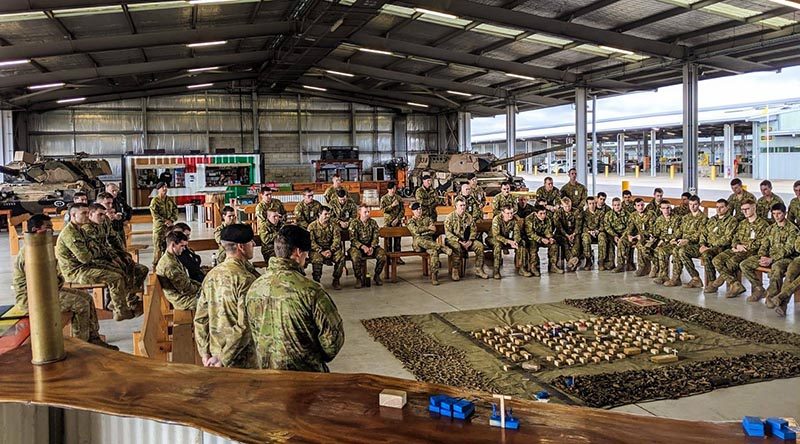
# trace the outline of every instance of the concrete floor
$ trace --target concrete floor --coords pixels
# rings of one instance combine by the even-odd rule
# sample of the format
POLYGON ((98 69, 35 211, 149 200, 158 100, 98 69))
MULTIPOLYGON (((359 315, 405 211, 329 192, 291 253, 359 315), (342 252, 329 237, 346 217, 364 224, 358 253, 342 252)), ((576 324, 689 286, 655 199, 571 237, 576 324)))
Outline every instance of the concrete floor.
MULTIPOLYGON (((652 292, 709 308, 784 330, 800 333, 799 317, 794 302, 790 304, 788 317, 780 318, 761 304, 747 304, 742 297, 731 300, 718 296, 707 297, 697 290, 656 286, 648 278, 635 278, 632 273, 616 274, 595 271, 535 278, 524 278, 514 275, 508 260, 502 281, 469 278, 454 283, 445 277, 441 279, 442 285, 434 287, 421 276, 420 258, 409 258, 406 265, 399 266, 399 283, 356 290, 352 288, 354 282, 352 276, 343 278, 343 291, 330 291, 344 320, 346 335, 345 345, 331 365, 331 371, 348 373, 363 372, 413 379, 412 375, 381 345, 373 341, 360 324, 359 320, 382 316, 450 311, 559 301, 567 298, 584 297, 631 292, 652 292)), ((706 394, 674 400, 658 401, 625 406, 614 410, 639 414, 698 420, 740 420, 743 415, 800 417, 800 377, 717 390, 706 394)), ((108 341, 128 352, 132 350, 131 332, 141 328, 142 317, 123 322, 101 321, 101 333, 107 336, 108 341)), ((0 254, 0 284, 9 289, 11 279, 11 256, 0 254)), ((193 238, 211 237, 212 231, 194 225, 193 238)), ((0 293, 0 304, 14 303, 12 293, 8 291, 0 293)), ((0 235, 0 251, 8 251, 8 236, 5 232, 0 235)), ((323 284, 330 285, 330 268, 326 267, 323 284)), ((149 265, 152 256, 145 251, 140 260, 149 265)), ((142 236, 133 242, 149 244, 148 236, 142 236)), ((205 262, 210 261, 211 251, 202 253, 205 262)), ((148 228, 136 225, 135 231, 148 228)))

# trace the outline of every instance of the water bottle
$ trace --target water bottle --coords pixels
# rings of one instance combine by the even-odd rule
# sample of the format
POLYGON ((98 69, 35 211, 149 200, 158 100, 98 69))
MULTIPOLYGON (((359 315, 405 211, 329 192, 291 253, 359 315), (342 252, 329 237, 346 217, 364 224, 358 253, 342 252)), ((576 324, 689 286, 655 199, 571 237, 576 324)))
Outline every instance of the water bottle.
POLYGON ((217 254, 216 253, 212 253, 211 264, 212 262, 212 268, 217 266, 218 264, 217 254))

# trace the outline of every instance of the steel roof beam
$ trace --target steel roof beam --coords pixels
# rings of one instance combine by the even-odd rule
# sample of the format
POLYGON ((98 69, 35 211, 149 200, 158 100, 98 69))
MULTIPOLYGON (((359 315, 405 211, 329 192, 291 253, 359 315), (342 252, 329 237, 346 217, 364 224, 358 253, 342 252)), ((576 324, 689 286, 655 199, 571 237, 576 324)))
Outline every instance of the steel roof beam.
MULTIPOLYGON (((311 96, 319 97, 337 100, 345 102, 352 102, 365 104, 367 105, 393 109, 405 112, 411 109, 417 109, 404 102, 394 102, 388 99, 382 100, 371 97, 365 97, 358 94, 340 94, 310 90, 304 88, 289 86, 285 91, 311 96)), ((437 112, 438 108, 428 109, 428 112, 437 112)))
POLYGON ((2 0, 0 3, 0 14, 13 13, 21 13, 63 9, 82 8, 123 5, 124 4, 130 5, 148 3, 153 3, 155 0, 55 0, 2 0))

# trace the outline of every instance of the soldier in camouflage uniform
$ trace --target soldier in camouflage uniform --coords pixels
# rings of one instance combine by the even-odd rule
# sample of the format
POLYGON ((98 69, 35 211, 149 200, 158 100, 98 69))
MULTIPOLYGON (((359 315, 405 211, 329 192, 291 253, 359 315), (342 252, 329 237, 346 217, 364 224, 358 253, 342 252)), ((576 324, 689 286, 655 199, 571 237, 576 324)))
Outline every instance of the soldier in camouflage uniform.
POLYGON ((700 200, 698 196, 692 195, 689 201, 689 212, 681 218, 681 236, 677 242, 676 248, 673 252, 673 270, 674 276, 680 284, 681 268, 685 268, 691 278, 689 282, 683 285, 684 288, 703 288, 703 283, 695 266, 693 259, 701 256, 700 248, 703 235, 708 219, 707 215, 700 209, 700 200))
POLYGON ((301 271, 305 266, 309 251, 312 247, 308 232, 299 227, 289 225, 282 230, 276 240, 276 257, 272 258, 266 272, 252 284, 245 298, 245 308, 255 350, 257 368, 266 369, 315 372, 328 372, 327 363, 333 360, 343 345, 345 338, 342 320, 332 299, 319 284, 304 277, 301 271))
POLYGON ((653 236, 658 239, 655 248, 655 254, 658 261, 659 274, 654 278, 653 282, 657 284, 663 284, 666 286, 676 286, 680 285, 680 275, 681 269, 679 261, 673 260, 677 265, 672 273, 672 278, 670 278, 670 257, 674 256, 678 241, 682 236, 682 231, 681 218, 671 214, 672 206, 668 201, 663 200, 660 205, 661 215, 655 221, 653 225, 653 236))
POLYGON ((515 250, 515 264, 519 264, 519 275, 526 277, 530 277, 531 273, 527 271, 523 265, 526 261, 526 252, 522 242, 522 228, 515 217, 511 206, 507 205, 501 209, 501 213, 493 218, 492 222, 491 235, 487 238, 487 242, 492 249, 493 253, 493 279, 501 279, 501 271, 503 260, 503 249, 515 250))
POLYGON ((603 213, 597 207, 597 200, 591 196, 587 198, 587 207, 582 216, 583 224, 581 235, 582 250, 585 261, 584 270, 588 271, 592 269, 593 260, 592 243, 597 243, 598 247, 598 269, 602 271, 605 269, 607 249, 606 242, 606 236, 603 227, 603 213))
POLYGON ((341 189, 337 193, 336 197, 329 206, 331 210, 331 217, 333 222, 337 224, 342 231, 347 230, 352 220, 357 217, 358 207, 345 190, 341 189))
POLYGON ((715 291, 724 283, 728 283, 728 291, 725 297, 732 298, 746 292, 745 288, 735 276, 739 270, 739 264, 750 256, 757 255, 769 229, 769 223, 755 214, 755 200, 747 199, 740 203, 740 210, 745 218, 739 222, 731 242, 732 247, 718 254, 713 260, 713 265, 719 273, 719 277, 709 286, 715 291))
MULTIPOLYGON (((387 227, 398 227, 402 226, 405 217, 404 204, 397 192, 396 182, 389 182, 387 185, 387 193, 380 199, 380 207, 384 215, 384 225, 387 227)), ((391 239, 388 245, 391 252, 401 252, 401 242, 402 238, 397 237, 391 239)), ((404 263, 401 258, 397 258, 399 265, 404 263)))
MULTIPOLYGON (((800 286, 800 235, 796 237, 793 248, 795 257, 791 261, 787 269, 785 281, 781 287, 779 292, 767 300, 766 304, 768 308, 775 308, 776 313, 782 317, 786 316, 788 308, 788 304, 792 297, 800 286)), ((797 305, 796 299, 794 304, 797 305)))
POLYGON ((294 223, 299 226, 306 229, 313 222, 317 220, 320 210, 322 206, 321 203, 315 200, 313 191, 306 187, 303 191, 304 195, 303 200, 296 205, 294 212, 294 223))
POLYGON ((688 192, 681 193, 681 203, 677 206, 672 209, 671 213, 673 216, 682 217, 690 213, 689 204, 690 199, 692 196, 692 194, 688 192))
POLYGON ((471 194, 472 190, 468 183, 462 183, 460 193, 454 198, 459 199, 463 199, 467 204, 467 212, 472 216, 474 220, 479 221, 483 219, 483 214, 482 207, 476 198, 471 194))
POLYGON ((436 209, 439 202, 438 192, 436 190, 432 185, 432 178, 428 175, 424 175, 422 178, 422 186, 416 189, 415 194, 415 200, 422 206, 423 216, 429 217, 435 221, 439 218, 436 209))
POLYGON ((793 184, 793 189, 795 196, 790 202, 787 214, 787 219, 794 224, 800 228, 800 179, 793 184))
POLYGON ((159 182, 156 186, 157 195, 151 199, 149 208, 153 222, 153 234, 152 238, 154 255, 153 262, 153 266, 155 267, 165 247, 164 239, 167 233, 178 218, 178 207, 174 198, 167 195, 168 187, 165 182, 159 182))
POLYGON ((565 273, 558 265, 558 246, 555 237, 555 229, 552 221, 548 216, 548 211, 544 205, 539 204, 534 207, 532 214, 527 217, 524 222, 524 231, 528 249, 527 256, 529 259, 528 271, 534 276, 540 276, 539 248, 547 248, 547 253, 549 264, 549 272, 554 273, 565 273))
POLYGON ((281 214, 272 210, 268 210, 264 220, 260 220, 258 226, 259 236, 262 242, 261 251, 264 261, 269 262, 269 260, 274 254, 274 239, 280 229, 283 225, 283 222, 281 214))
POLYGON ((129 303, 125 275, 95 264, 95 256, 88 238, 80 226, 88 224, 88 206, 84 204, 74 204, 70 209, 71 220, 59 234, 55 249, 56 256, 58 260, 59 269, 67 282, 83 284, 91 284, 106 283, 111 300, 109 307, 114 312, 114 319, 118 321, 133 318, 136 306, 129 303))
POLYGON ((741 272, 751 284, 752 294, 747 298, 747 302, 757 302, 766 296, 767 302, 771 305, 771 300, 779 291, 789 265, 796 254, 795 247, 795 242, 798 236, 798 227, 786 220, 786 206, 781 202, 773 205, 771 210, 774 222, 770 227, 765 238, 761 243, 757 254, 749 257, 740 263, 741 272), (759 266, 769 268, 769 288, 765 291, 762 285, 762 279, 756 275, 756 270, 759 266))
POLYGON ((653 194, 653 199, 646 205, 646 210, 651 213, 655 219, 661 215, 660 207, 660 203, 664 200, 663 197, 663 189, 659 188, 655 188, 653 194))
POLYGON ((622 195, 622 201, 623 199, 622 206, 623 210, 630 214, 636 212, 635 207, 634 200, 632 194, 630 190, 623 190, 622 195))
POLYGON ((142 291, 143 285, 149 271, 148 267, 134 262, 127 250, 123 241, 118 237, 106 215, 107 208, 99 203, 89 205, 90 211, 89 223, 83 225, 82 229, 86 235, 91 249, 95 258, 94 265, 101 265, 125 276, 128 293, 129 305, 136 305, 139 300, 138 292, 142 291))
POLYGON ((783 200, 777 195, 773 193, 771 180, 763 180, 760 184, 760 188, 762 196, 757 200, 756 208, 756 212, 758 216, 765 219, 770 223, 774 223, 772 216, 772 209, 775 204, 779 203, 784 204, 783 200))
POLYGON ((604 216, 607 212, 612 209, 606 204, 607 198, 607 194, 604 192, 598 192, 595 199, 597 204, 597 210, 604 216))
MULTIPOLYGON (((516 201, 516 197, 510 193, 511 188, 511 184, 507 182, 503 182, 501 185, 501 189, 500 193, 494 196, 492 203, 493 213, 493 217, 494 217, 500 214, 503 207, 510 205, 515 206, 516 201)), ((467 206, 467 211, 471 213, 469 209, 469 202, 467 206)), ((475 221, 482 219, 483 215, 481 213, 481 217, 475 221)))
POLYGON ((199 293, 202 283, 191 279, 185 266, 180 262, 179 257, 188 244, 188 237, 180 231, 173 231, 166 236, 167 247, 158 264, 155 271, 167 300, 172 304, 175 309, 184 310, 195 310, 199 293))
POLYGON ((340 280, 343 270, 345 262, 345 255, 341 239, 341 230, 335 223, 331 221, 331 210, 328 206, 323 206, 320 212, 318 219, 310 225, 308 230, 310 234, 312 250, 311 249, 312 275, 314 282, 320 282, 322 274, 323 265, 332 265, 334 268, 332 286, 335 290, 341 290, 340 280))
POLYGON ((739 222, 730 214, 728 203, 726 199, 720 199, 716 201, 716 214, 708 219, 701 235, 699 251, 704 268, 705 280, 704 293, 716 293, 718 288, 711 285, 717 278, 717 274, 713 260, 720 253, 730 248, 730 244, 739 222))
POLYGON ((566 263, 565 271, 571 272, 576 270, 579 262, 581 243, 580 234, 582 231, 582 211, 578 208, 573 208, 571 199, 565 196, 562 200, 562 206, 556 211, 554 219, 556 230, 556 238, 559 245, 560 253, 559 265, 562 258, 566 263))
POLYGON ((629 257, 630 248, 625 248, 623 244, 625 240, 625 231, 629 223, 629 214, 623 208, 621 199, 617 197, 612 199, 611 210, 606 213, 603 218, 603 229, 608 247, 607 261, 605 265, 605 269, 621 272, 625 270, 629 257), (616 258, 616 267, 615 264, 615 256, 616 258))
POLYGON ((114 199, 109 193, 101 193, 98 202, 102 204, 106 210, 106 216, 103 220, 102 227, 105 239, 108 245, 119 260, 123 264, 123 268, 132 272, 130 278, 131 283, 130 288, 133 292, 138 292, 143 289, 143 286, 149 272, 149 268, 145 265, 137 263, 127 249, 124 231, 120 232, 115 229, 114 221, 119 219, 115 216, 114 199))
POLYGON ((335 174, 332 178, 332 185, 325 190, 324 195, 325 200, 327 205, 331 206, 337 198, 339 189, 344 189, 342 185, 342 179, 339 174, 335 174))
POLYGON ((236 223, 236 212, 234 208, 230 206, 225 206, 222 210, 222 222, 219 226, 215 228, 214 237, 216 242, 219 246, 217 253, 217 264, 224 262, 225 258, 225 251, 221 244, 221 233, 224 228, 235 223, 236 223))
POLYGON ((349 227, 350 243, 349 253, 353 264, 356 281, 355 288, 361 288, 366 277, 362 275, 363 271, 361 265, 361 261, 372 257, 376 261, 373 278, 375 285, 382 286, 382 280, 381 276, 386 262, 386 254, 384 250, 379 244, 379 228, 375 220, 370 217, 370 208, 363 204, 358 209, 359 217, 352 220, 349 227))
POLYGON ((194 324, 196 346, 204 366, 219 367, 256 368, 255 350, 245 308, 245 297, 252 283, 260 276, 249 261, 253 258, 254 242, 254 235, 250 226, 245 224, 232 224, 224 229, 221 234, 221 242, 226 251, 226 260, 208 272, 202 286, 195 313, 194 324))
POLYGON ((533 213, 533 206, 529 204, 528 200, 528 196, 524 194, 519 194, 515 210, 515 214, 519 219, 523 220, 533 213))
POLYGON ((554 186, 552 177, 546 177, 544 180, 544 185, 538 188, 536 192, 537 200, 545 200, 545 205, 548 211, 556 211, 560 205, 561 193, 558 188, 554 186))
POLYGON ((279 214, 284 218, 286 214, 285 208, 280 200, 272 197, 272 188, 265 186, 261 188, 260 195, 260 200, 255 209, 255 213, 259 230, 263 222, 267 219, 267 215, 270 210, 279 214))
POLYGON ((657 275, 658 266, 653 253, 653 244, 656 242, 652 235, 652 227, 654 220, 653 213, 647 210, 644 201, 640 198, 636 198, 634 201, 636 212, 630 215, 630 222, 624 236, 623 242, 617 247, 622 247, 624 256, 629 258, 629 251, 631 247, 635 248, 637 256, 637 265, 636 276, 639 277, 647 275, 651 273, 653 278, 657 275))
POLYGON ((742 203, 746 200, 752 200, 754 203, 756 200, 755 196, 751 193, 745 190, 744 190, 742 182, 740 178, 735 178, 730 181, 730 186, 733 193, 728 198, 731 213, 737 220, 742 221, 745 217, 740 208, 742 203))
POLYGON ((483 271, 484 253, 484 246, 477 238, 478 231, 476 223, 472 217, 466 211, 466 203, 461 199, 455 199, 455 211, 448 215, 445 221, 445 232, 446 244, 453 252, 451 257, 452 269, 452 280, 459 281, 463 257, 470 251, 475 252, 475 275, 486 280, 489 276, 483 271))
MULTIPOLYGON (((79 339, 114 350, 119 349, 106 343, 99 336, 99 325, 92 297, 84 290, 77 290, 64 288, 64 279, 60 272, 55 270, 57 274, 59 307, 62 312, 70 312, 72 316, 71 321, 71 331, 73 336, 79 339)), ((12 278, 17 308, 26 312, 28 308, 27 282, 25 266, 25 247, 23 246, 20 250, 14 264, 12 278)), ((51 235, 52 225, 50 217, 43 215, 35 215, 27 221, 27 232, 42 235, 51 235)))
POLYGON ((487 203, 486 193, 482 187, 478 184, 478 180, 477 175, 473 173, 469 173, 467 176, 468 183, 472 191, 471 193, 482 209, 487 203))
MULTIPOLYGON (((588 196, 588 192, 585 186, 577 181, 577 172, 575 168, 571 168, 568 172, 569 180, 561 189, 561 196, 569 198, 576 210, 582 210, 581 206, 582 206, 588 196)), ((563 206, 563 199, 562 204, 563 206)))
POLYGON ((449 256, 453 253, 449 247, 436 242, 436 228, 433 220, 428 217, 422 216, 422 209, 418 202, 414 202, 411 206, 413 217, 408 221, 407 226, 413 237, 413 249, 418 252, 426 252, 429 256, 429 268, 432 286, 439 285, 438 278, 438 274, 440 267, 440 262, 439 255, 443 253, 449 256))

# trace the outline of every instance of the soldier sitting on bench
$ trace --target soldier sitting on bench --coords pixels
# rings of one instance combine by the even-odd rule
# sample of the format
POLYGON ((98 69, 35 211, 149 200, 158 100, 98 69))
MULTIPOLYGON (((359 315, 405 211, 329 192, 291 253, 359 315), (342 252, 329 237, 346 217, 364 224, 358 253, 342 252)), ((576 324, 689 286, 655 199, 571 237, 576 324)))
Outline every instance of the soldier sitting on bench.
POLYGON ((461 274, 461 268, 463 259, 469 251, 475 252, 475 275, 483 279, 488 279, 488 275, 483 271, 484 253, 484 247, 482 243, 477 240, 477 226, 475 220, 466 211, 467 204, 463 199, 457 198, 455 201, 455 211, 448 215, 445 221, 445 232, 446 244, 454 252, 451 256, 452 270, 451 278, 455 281, 460 280, 461 274))
POLYGON ((201 286, 201 282, 192 279, 187 269, 181 262, 179 258, 188 245, 188 237, 180 231, 175 230, 167 234, 166 240, 167 246, 165 251, 159 260, 155 271, 158 277, 166 298, 176 309, 185 310, 195 310, 201 286))
POLYGON ((375 220, 370 217, 370 208, 363 204, 358 209, 358 217, 352 220, 349 227, 350 243, 350 256, 353 264, 356 281, 355 288, 361 288, 367 278, 363 274, 363 270, 361 266, 361 261, 370 258, 376 259, 373 281, 377 286, 381 286, 383 282, 381 277, 386 261, 386 254, 384 250, 379 244, 379 228, 375 220))
POLYGON ((342 246, 340 227, 336 223, 331 221, 331 209, 327 206, 322 206, 318 219, 310 224, 308 228, 310 235, 312 248, 310 253, 312 266, 312 277, 315 282, 320 282, 323 268, 323 264, 334 265, 332 286, 334 290, 341 290, 340 280, 343 270, 345 262, 345 255, 342 246))
POLYGON ((413 237, 413 247, 416 252, 426 252, 429 256, 429 268, 432 286, 439 285, 438 278, 438 273, 440 266, 439 254, 443 253, 448 255, 452 255, 452 250, 448 247, 440 244, 435 241, 436 228, 432 219, 422 215, 422 210, 421 206, 418 202, 414 202, 411 206, 413 217, 408 221, 407 226, 413 237))
POLYGON ((503 257, 503 249, 514 250, 515 254, 515 263, 520 263, 519 272, 520 276, 529 277, 532 275, 521 265, 525 260, 525 250, 522 245, 521 229, 514 215, 512 207, 509 204, 501 208, 501 213, 494 217, 492 221, 491 235, 486 239, 493 249, 493 279, 501 279, 501 275, 500 271, 502 267, 503 257))

